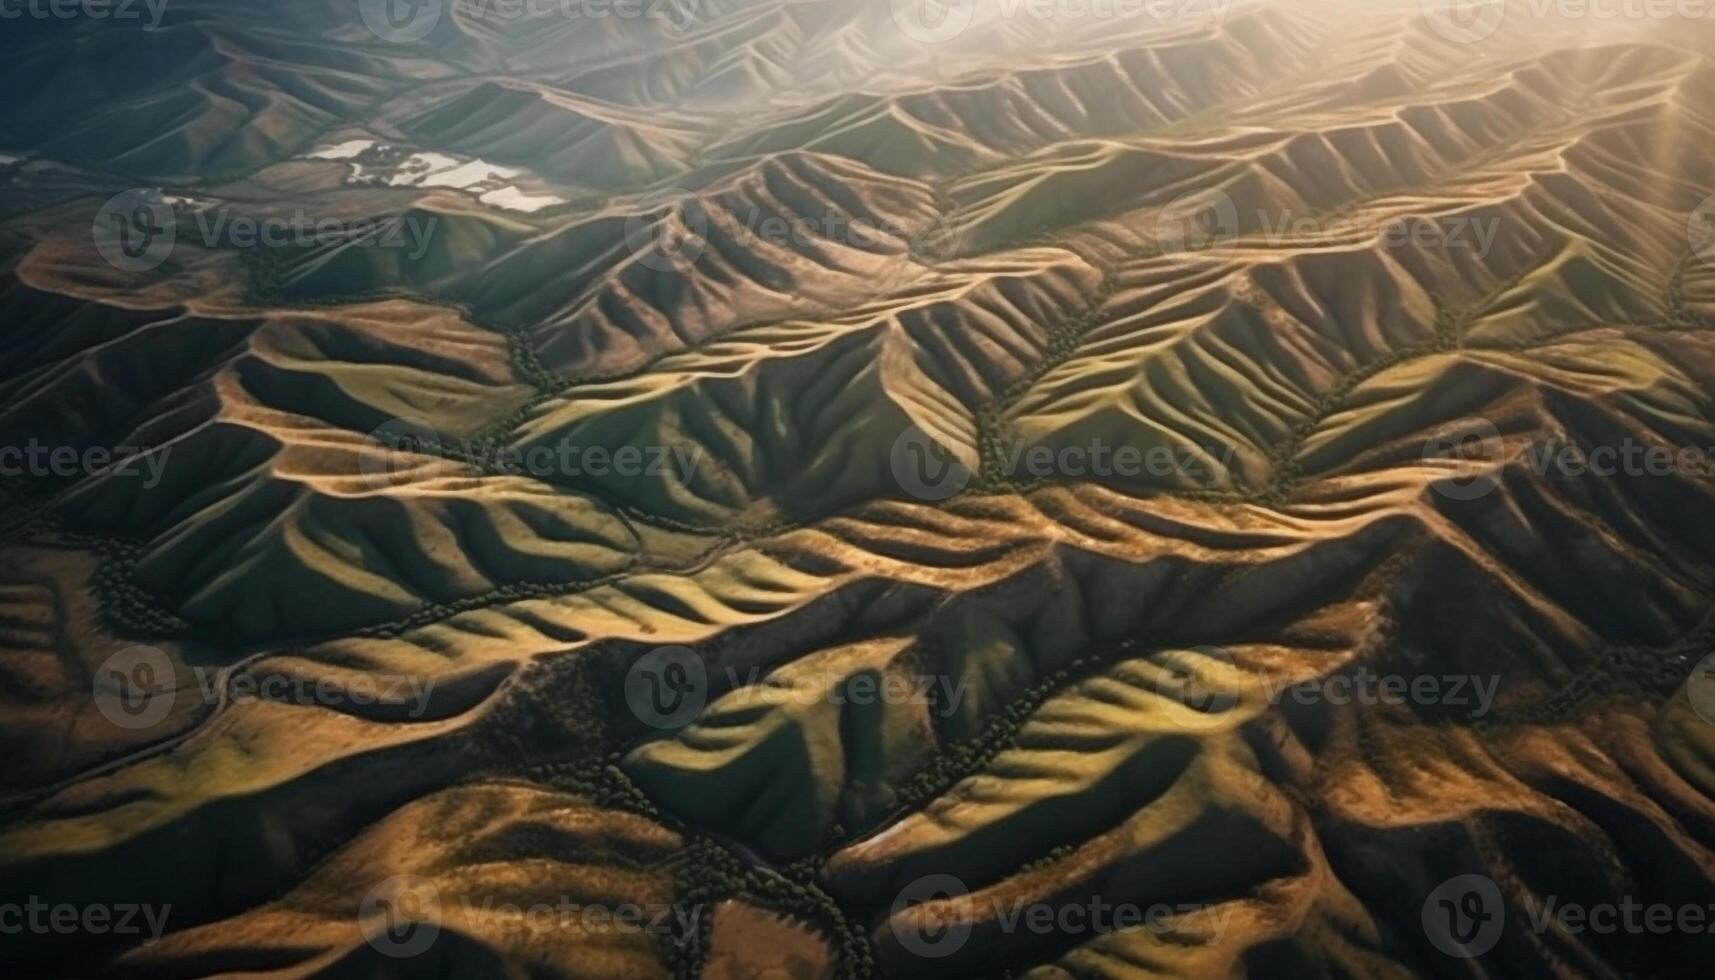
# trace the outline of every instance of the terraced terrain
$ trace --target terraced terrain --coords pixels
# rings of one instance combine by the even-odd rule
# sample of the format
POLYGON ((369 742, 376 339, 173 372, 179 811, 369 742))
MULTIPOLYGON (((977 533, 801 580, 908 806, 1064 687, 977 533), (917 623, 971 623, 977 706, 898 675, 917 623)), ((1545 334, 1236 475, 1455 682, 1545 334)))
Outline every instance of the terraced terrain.
POLYGON ((882 0, 695 0, 591 17, 588 5, 429 4, 404 29, 368 0, 172 1, 161 20, 8 21, 0 120, 0 442, 0 644, 0 903, 168 909, 160 935, 28 927, 0 939, 24 976, 775 977, 1704 977, 1711 935, 1535 926, 1544 903, 1715 908, 1715 275, 1715 19, 1566 16, 1525 0, 1474 26, 1428 0, 1175 0, 1126 17, 953 3, 950 23, 882 0), (1462 875, 1487 881, 1486 906, 1441 898, 1462 875), (1150 912, 1099 927, 1089 909, 1150 912))

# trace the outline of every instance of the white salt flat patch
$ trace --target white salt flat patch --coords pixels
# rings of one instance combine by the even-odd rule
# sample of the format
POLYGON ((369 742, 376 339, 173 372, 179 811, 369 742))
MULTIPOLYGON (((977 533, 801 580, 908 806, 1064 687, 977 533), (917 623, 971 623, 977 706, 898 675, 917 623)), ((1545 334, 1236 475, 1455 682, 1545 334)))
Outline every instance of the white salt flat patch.
POLYGON ((495 182, 517 176, 521 172, 516 169, 489 164, 481 160, 474 160, 448 170, 435 171, 422 179, 421 186, 448 187, 462 189, 470 188, 481 184, 495 182))
POLYGON ((326 160, 348 160, 357 156, 375 145, 375 141, 358 139, 348 141, 329 147, 319 149, 309 154, 307 159, 326 160))
POLYGON ((175 208, 194 209, 212 207, 216 206, 218 202, 212 199, 184 195, 168 194, 162 194, 163 202, 175 208))
POLYGON ((372 140, 351 140, 332 146, 321 148, 308 155, 306 159, 346 161, 350 169, 346 182, 354 184, 383 184, 394 187, 429 187, 465 190, 475 194, 480 203, 493 207, 527 213, 565 203, 565 198, 550 194, 529 194, 503 182, 525 175, 526 170, 432 151, 419 151, 395 162, 361 164, 357 159, 372 150, 384 154, 392 148, 372 140))
POLYGON ((509 186, 482 194, 478 199, 482 204, 522 212, 533 212, 555 205, 565 203, 565 199, 554 195, 527 195, 515 188, 509 186))

